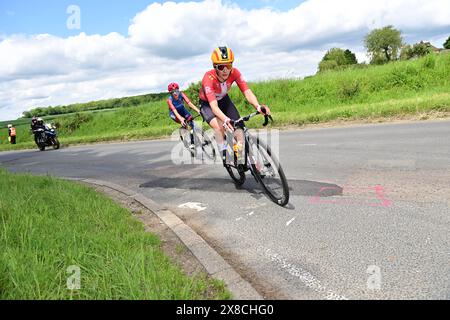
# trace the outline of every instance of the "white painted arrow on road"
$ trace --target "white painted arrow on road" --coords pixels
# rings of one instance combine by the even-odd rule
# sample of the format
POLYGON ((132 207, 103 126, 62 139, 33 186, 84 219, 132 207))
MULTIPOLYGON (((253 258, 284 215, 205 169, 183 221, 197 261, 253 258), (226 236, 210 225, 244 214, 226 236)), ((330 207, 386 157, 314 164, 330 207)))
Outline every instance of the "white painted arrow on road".
POLYGON ((207 209, 207 207, 204 207, 204 204, 196 202, 189 202, 182 204, 177 207, 182 208, 186 208, 193 209, 199 212, 207 209))

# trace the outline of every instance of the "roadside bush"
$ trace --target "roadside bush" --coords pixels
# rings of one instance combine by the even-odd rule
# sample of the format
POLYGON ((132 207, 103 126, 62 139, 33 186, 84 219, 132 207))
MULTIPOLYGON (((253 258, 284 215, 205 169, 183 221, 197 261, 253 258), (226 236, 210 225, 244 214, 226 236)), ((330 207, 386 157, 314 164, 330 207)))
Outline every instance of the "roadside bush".
POLYGON ((339 90, 339 97, 344 100, 352 99, 358 95, 360 91, 360 85, 358 81, 355 81, 351 83, 344 82, 346 83, 341 84, 341 86, 339 90))
POLYGON ((435 68, 436 64, 436 58, 435 54, 428 54, 424 59, 422 65, 424 68, 433 69, 435 68))
POLYGON ((80 128, 81 125, 90 121, 93 119, 93 115, 90 113, 76 113, 74 116, 66 117, 59 119, 54 123, 55 127, 64 132, 68 133, 72 133, 76 130, 80 128))
POLYGON ((201 82, 196 82, 198 83, 193 83, 189 85, 189 87, 183 92, 186 94, 193 104, 197 106, 199 101, 199 91, 201 87, 201 82))

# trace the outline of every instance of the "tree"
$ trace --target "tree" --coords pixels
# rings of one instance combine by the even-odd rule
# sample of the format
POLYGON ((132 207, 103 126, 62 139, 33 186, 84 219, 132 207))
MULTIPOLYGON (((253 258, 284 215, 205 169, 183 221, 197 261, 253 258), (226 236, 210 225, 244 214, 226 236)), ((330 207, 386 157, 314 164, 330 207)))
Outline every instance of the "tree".
POLYGON ((336 69, 338 66, 337 62, 334 60, 322 60, 319 64, 319 72, 322 72, 330 70, 336 69))
POLYGON ((412 50, 412 46, 408 44, 405 44, 402 48, 401 50, 400 57, 401 60, 408 60, 412 58, 413 56, 412 50))
POLYGON ((421 57, 426 55, 432 52, 431 45, 429 42, 424 42, 422 41, 413 45, 412 50, 413 57, 421 57))
POLYGON ((339 48, 333 48, 328 50, 319 64, 319 72, 322 72, 328 70, 334 69, 339 67, 346 66, 353 64, 357 64, 357 60, 355 55, 349 50, 343 50, 339 48))
POLYGON ((32 113, 29 111, 24 111, 22 114, 22 118, 32 118, 32 113))
POLYGON ((344 52, 347 62, 348 65, 355 64, 359 63, 358 62, 356 58, 356 55, 349 50, 348 49, 344 52))
POLYGON ((446 49, 450 49, 450 35, 443 45, 444 48, 446 49))
POLYGON ((429 42, 425 42, 421 41, 421 42, 414 44, 413 46, 409 45, 404 45, 402 48, 400 55, 400 59, 403 60, 407 60, 415 58, 419 58, 424 56, 432 52, 432 46, 429 42))
POLYGON ((371 57, 371 63, 375 63, 377 64, 383 62, 385 63, 393 60, 397 60, 401 48, 403 44, 401 35, 401 31, 397 30, 392 26, 387 26, 380 29, 375 29, 368 34, 366 36, 364 41, 366 49, 371 57))

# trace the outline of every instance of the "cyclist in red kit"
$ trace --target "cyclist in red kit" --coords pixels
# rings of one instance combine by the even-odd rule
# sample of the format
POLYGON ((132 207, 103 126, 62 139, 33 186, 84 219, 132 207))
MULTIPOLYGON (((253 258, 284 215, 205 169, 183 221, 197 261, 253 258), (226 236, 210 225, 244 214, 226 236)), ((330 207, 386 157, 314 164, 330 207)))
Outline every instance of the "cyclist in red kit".
MULTIPOLYGON (((213 65, 213 69, 205 73, 199 95, 200 101, 200 112, 204 120, 214 129, 217 143, 223 151, 226 147, 224 141, 225 127, 233 131, 234 130, 231 120, 238 120, 240 116, 238 111, 228 95, 228 92, 235 81, 248 102, 255 107, 257 111, 263 114, 270 114, 270 109, 266 106, 261 106, 253 93, 237 68, 233 68, 234 55, 231 49, 226 47, 218 47, 213 52, 211 58, 213 65)), ((243 144, 243 135, 240 134, 235 137, 243 144)))

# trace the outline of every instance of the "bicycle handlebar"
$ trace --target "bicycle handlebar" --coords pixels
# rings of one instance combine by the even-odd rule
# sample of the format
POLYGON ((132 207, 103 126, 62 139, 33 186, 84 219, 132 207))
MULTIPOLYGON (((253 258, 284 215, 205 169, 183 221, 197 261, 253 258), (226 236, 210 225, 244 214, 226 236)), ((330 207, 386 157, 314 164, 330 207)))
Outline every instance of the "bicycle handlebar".
MULTIPOLYGON (((251 114, 241 118, 237 120, 232 120, 231 122, 233 126, 234 127, 236 123, 242 122, 246 122, 248 121, 252 118, 260 114, 259 112, 255 112, 251 114)), ((264 115, 265 119, 263 125, 263 126, 267 126, 267 124, 269 123, 269 119, 272 123, 273 121, 273 119, 271 115, 264 115)), ((265 111, 265 109, 263 106, 262 111, 265 111)))

